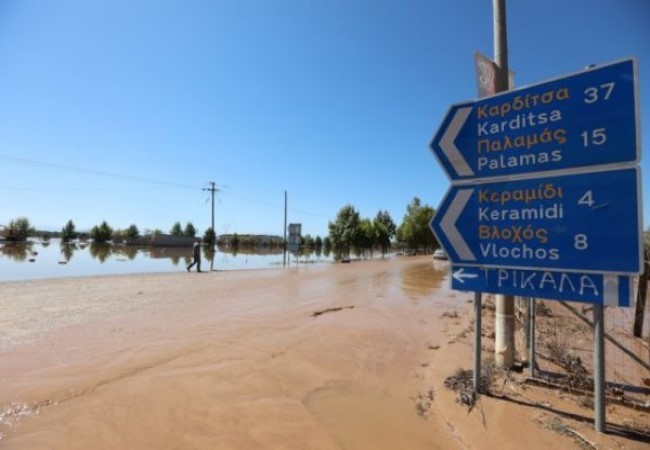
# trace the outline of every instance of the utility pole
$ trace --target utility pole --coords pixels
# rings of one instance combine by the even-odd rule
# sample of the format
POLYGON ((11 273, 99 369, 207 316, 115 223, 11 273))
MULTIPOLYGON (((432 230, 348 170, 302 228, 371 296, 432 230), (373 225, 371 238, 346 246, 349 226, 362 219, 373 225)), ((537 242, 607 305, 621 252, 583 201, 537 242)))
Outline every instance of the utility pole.
POLYGON ((286 266, 287 250, 287 192, 285 189, 284 194, 284 231, 283 252, 283 266, 286 266))
POLYGON ((203 188, 204 191, 207 191, 211 192, 211 203, 212 201, 211 207, 212 205, 211 212, 211 225, 214 236, 212 247, 214 249, 216 238, 216 234, 214 222, 214 202, 215 192, 218 192, 219 190, 220 189, 216 188, 216 183, 212 181, 213 182, 209 182, 210 186, 209 188, 203 188))
MULTIPOLYGON (((510 368, 514 362, 514 296, 496 295, 495 340, 495 365, 499 368, 510 368)), ((495 93, 508 91, 508 59, 506 13, 506 0, 493 0, 494 59, 496 66, 495 93)))

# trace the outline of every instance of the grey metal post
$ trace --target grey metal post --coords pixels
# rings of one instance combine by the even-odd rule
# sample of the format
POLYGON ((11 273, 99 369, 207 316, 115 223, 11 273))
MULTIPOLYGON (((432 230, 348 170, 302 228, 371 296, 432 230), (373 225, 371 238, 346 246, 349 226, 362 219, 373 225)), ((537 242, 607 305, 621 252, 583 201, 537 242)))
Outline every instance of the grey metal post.
POLYGON ((599 432, 604 432, 606 423, 605 410, 605 363, 604 320, 604 308, 602 304, 595 304, 593 308, 594 326, 594 359, 593 363, 594 369, 594 414, 595 430, 599 432))
POLYGON ((475 324, 474 343, 473 366, 473 386, 475 394, 479 394, 480 385, 481 363, 481 345, 482 323, 481 321, 482 317, 482 300, 480 292, 474 292, 474 314, 475 324))
POLYGON ((508 56, 507 37, 506 14, 506 0, 493 0, 493 14, 494 50, 494 61, 497 67, 495 81, 495 93, 506 91, 509 89, 508 82, 508 56))
POLYGON ((530 299, 529 322, 530 326, 529 347, 529 351, 530 377, 535 377, 535 363, 536 365, 535 356, 535 312, 536 305, 535 298, 531 297, 530 299))
POLYGON ((284 230, 283 253, 283 267, 286 266, 287 262, 287 192, 285 189, 284 194, 284 230))
MULTIPOLYGON (((514 296, 497 295, 495 301, 496 310, 495 337, 495 365, 499 368, 510 368, 514 362, 514 296)), ((508 53, 507 42, 506 9, 505 0, 493 0, 494 57, 496 66, 495 81, 495 93, 508 91, 508 53)))

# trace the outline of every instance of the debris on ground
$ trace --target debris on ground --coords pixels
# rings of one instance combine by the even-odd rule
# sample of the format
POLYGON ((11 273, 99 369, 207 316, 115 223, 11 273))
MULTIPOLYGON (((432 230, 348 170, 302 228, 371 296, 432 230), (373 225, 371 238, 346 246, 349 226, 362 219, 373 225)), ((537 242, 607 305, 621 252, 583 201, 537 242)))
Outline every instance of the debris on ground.
POLYGON ((346 306, 342 307, 339 307, 329 308, 322 310, 316 311, 311 314, 312 317, 316 317, 326 313, 335 312, 342 311, 340 310, 347 309, 352 309, 355 307, 353 306, 346 306))

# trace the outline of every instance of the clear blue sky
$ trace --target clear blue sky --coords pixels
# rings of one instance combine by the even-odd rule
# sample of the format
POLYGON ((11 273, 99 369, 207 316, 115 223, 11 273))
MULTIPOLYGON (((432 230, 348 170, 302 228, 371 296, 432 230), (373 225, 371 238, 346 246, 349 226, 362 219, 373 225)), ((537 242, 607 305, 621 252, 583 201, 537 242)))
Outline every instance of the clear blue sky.
MULTIPOLYGON (((0 224, 6 224, 13 218, 26 215, 37 228, 60 229, 69 218, 82 230, 106 220, 113 228, 139 227, 169 230, 175 221, 192 221, 201 233, 211 224, 208 193, 201 190, 212 180, 223 188, 216 200, 216 232, 283 234, 283 190, 289 191, 289 221, 303 223, 303 234, 326 235, 328 222, 346 202, 352 204, 366 217, 374 217, 378 210, 387 209, 398 224, 414 195, 436 208, 449 184, 427 146, 449 105, 477 96, 472 52, 493 56, 492 0, 205 0, 0 0, 0 224)), ((650 142, 650 0, 512 0, 508 2, 509 63, 519 87, 577 71, 587 65, 605 63, 633 55, 639 58, 642 142, 650 142)), ((649 226, 648 188, 644 182, 644 227, 649 226)), ((647 180, 650 159, 644 156, 641 163, 647 180)))

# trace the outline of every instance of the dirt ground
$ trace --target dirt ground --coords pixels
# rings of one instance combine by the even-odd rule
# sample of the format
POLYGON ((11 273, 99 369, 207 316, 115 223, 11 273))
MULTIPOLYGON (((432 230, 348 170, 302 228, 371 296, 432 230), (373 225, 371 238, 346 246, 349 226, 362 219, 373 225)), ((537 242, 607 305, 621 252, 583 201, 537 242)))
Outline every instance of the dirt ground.
MULTIPOLYGON (((650 424, 647 413, 616 405, 608 406, 608 434, 593 432, 593 411, 566 392, 528 385, 515 375, 495 373, 494 396, 481 396, 472 409, 457 402, 457 393, 443 386, 445 379, 460 369, 471 369, 472 339, 471 295, 448 290, 448 264, 424 256, 278 270, 119 276, 0 283, 0 330, 0 449, 442 449, 649 448, 642 434, 632 435, 624 431, 631 424, 642 430, 650 424)), ((485 348, 489 351, 489 336, 484 336, 485 348)))

